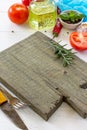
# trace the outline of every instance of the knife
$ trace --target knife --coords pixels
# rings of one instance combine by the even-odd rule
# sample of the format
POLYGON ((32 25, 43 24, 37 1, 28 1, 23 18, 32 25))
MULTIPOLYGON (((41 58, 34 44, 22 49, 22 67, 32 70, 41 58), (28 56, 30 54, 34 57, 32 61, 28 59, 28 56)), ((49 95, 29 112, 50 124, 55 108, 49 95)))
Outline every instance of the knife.
POLYGON ((14 108, 9 104, 7 99, 5 95, 4 95, 2 91, 0 91, 0 107, 3 112, 10 118, 13 123, 15 123, 15 125, 23 130, 28 130, 28 129, 18 114, 14 108))

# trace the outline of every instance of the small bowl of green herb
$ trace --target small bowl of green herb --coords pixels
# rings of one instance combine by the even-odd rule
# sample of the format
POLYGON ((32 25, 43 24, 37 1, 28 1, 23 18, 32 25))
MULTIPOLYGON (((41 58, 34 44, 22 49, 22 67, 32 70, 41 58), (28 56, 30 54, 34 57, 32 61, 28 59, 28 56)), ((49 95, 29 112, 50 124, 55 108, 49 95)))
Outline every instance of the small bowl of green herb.
POLYGON ((82 23, 83 19, 83 18, 86 16, 78 11, 74 10, 65 10, 67 11, 63 11, 58 15, 60 16, 58 16, 60 21, 63 26, 64 27, 68 29, 73 30, 77 28, 77 26, 78 26, 82 23))

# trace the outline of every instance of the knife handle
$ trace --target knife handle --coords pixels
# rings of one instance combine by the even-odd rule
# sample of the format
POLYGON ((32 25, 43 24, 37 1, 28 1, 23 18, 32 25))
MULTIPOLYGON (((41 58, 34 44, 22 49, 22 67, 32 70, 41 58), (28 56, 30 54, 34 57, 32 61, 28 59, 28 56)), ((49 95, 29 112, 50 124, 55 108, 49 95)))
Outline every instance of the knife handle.
POLYGON ((0 105, 6 102, 7 102, 7 99, 1 90, 0 93, 0 105))

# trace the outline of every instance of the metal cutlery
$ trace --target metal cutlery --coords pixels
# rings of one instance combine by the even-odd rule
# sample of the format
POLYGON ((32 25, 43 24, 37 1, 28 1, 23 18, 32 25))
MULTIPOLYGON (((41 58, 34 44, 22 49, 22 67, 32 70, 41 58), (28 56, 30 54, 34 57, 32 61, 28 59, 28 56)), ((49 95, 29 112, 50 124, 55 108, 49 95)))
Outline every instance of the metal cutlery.
POLYGON ((1 86, 0 87, 0 91, 1 89, 2 93, 3 91, 6 96, 9 102, 9 104, 11 104, 14 108, 18 109, 23 107, 26 106, 26 103, 23 102, 18 98, 9 93, 8 91, 1 86))
POLYGON ((15 125, 23 130, 28 130, 28 129, 18 114, 14 108, 13 108, 11 104, 9 104, 7 99, 1 90, 0 92, 0 107, 3 112, 10 118, 13 123, 15 123, 15 125))

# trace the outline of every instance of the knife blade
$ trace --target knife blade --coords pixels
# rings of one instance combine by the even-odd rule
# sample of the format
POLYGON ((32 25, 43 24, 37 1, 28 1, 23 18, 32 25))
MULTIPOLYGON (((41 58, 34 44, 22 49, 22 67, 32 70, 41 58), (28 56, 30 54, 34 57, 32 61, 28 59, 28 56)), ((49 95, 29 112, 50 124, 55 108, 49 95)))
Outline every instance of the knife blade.
POLYGON ((0 91, 0 107, 3 112, 8 116, 15 125, 23 130, 28 130, 28 129, 18 114, 14 108, 9 104, 7 99, 4 94, 0 91))

